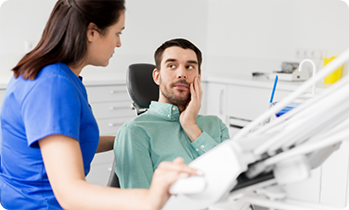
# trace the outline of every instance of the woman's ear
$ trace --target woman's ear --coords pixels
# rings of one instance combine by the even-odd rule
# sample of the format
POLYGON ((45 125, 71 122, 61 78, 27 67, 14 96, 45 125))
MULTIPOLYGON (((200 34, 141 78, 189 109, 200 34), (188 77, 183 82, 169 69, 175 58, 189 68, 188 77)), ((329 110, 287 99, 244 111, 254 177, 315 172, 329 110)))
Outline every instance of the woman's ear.
POLYGON ((154 82, 158 85, 160 85, 160 69, 159 71, 156 67, 153 71, 153 78, 154 82))
POLYGON ((91 24, 90 22, 87 28, 87 41, 92 42, 96 36, 98 32, 97 31, 98 28, 97 25, 91 22, 91 24))

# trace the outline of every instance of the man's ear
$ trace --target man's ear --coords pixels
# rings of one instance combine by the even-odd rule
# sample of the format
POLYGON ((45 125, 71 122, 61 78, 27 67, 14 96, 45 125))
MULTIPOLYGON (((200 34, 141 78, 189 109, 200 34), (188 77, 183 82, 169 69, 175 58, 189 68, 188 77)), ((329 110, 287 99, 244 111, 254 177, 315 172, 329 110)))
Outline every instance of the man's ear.
POLYGON ((89 23, 87 30, 87 41, 92 42, 96 36, 98 32, 97 29, 98 29, 97 25, 91 22, 92 23, 89 23))
POLYGON ((154 82, 158 85, 160 84, 160 69, 159 71, 156 67, 153 71, 153 78, 154 82))

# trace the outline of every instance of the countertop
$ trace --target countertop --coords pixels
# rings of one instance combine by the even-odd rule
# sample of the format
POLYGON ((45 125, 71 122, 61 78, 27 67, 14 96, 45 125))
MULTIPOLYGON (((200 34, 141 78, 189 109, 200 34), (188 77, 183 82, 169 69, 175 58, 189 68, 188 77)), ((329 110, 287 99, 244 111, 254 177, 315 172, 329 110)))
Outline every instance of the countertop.
MULTIPOLYGON (((269 79, 265 76, 233 75, 204 75, 202 78, 202 82, 208 82, 228 84, 235 85, 249 86, 254 87, 273 88, 274 81, 269 79)), ((117 77, 119 78, 114 80, 103 78, 104 79, 99 78, 95 79, 84 79, 83 82, 86 86, 113 85, 119 85, 126 84, 126 79, 120 79, 123 77, 117 77)), ((278 81, 277 88, 281 90, 287 90, 292 91, 302 84, 303 82, 278 81)), ((8 81, 0 78, 0 89, 5 89, 7 85, 8 81)), ((322 83, 316 84, 316 89, 320 90, 330 86, 322 83)))
MULTIPOLYGON (((202 77, 202 81, 204 81, 216 83, 220 83, 233 85, 237 85, 255 87, 269 88, 272 89, 274 84, 274 80, 270 80, 265 76, 233 75, 228 76, 218 75, 212 76, 208 75, 210 76, 204 76, 202 77)), ((277 84, 277 89, 282 90, 292 91, 294 90, 302 84, 305 82, 303 81, 297 82, 283 81, 279 80, 277 84)), ((329 86, 329 85, 325 84, 321 82, 316 85, 316 90, 322 90, 329 86)))
MULTIPOLYGON (((83 84, 86 86, 90 86, 111 85, 119 85, 126 84, 126 79, 117 79, 113 80, 109 79, 100 79, 92 80, 94 79, 84 80, 83 78, 83 84)), ((6 89, 7 85, 9 81, 2 80, 0 77, 0 89, 6 89)))

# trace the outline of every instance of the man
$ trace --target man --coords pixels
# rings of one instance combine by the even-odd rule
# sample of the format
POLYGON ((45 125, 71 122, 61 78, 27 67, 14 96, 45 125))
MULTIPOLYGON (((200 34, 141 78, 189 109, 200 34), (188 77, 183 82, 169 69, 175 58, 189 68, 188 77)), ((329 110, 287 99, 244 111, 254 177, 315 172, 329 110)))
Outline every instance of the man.
POLYGON ((201 107, 202 93, 200 81, 202 56, 200 51, 197 47, 187 40, 183 39, 174 39, 166 42, 159 47, 155 53, 155 57, 156 67, 153 72, 153 79, 160 89, 158 102, 152 101, 148 111, 123 125, 120 129, 115 139, 114 148, 116 163, 115 171, 119 178, 121 188, 149 188, 154 171, 162 161, 170 161, 179 156, 183 158, 186 164, 190 162, 223 141, 229 138, 228 130, 224 123, 216 116, 203 116, 198 114, 201 107))

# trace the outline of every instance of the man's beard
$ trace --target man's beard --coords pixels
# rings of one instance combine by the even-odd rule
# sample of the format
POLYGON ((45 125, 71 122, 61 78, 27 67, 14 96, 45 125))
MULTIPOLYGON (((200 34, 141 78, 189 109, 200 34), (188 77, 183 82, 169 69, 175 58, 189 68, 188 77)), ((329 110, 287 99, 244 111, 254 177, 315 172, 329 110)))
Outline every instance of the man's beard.
MULTIPOLYGON (((180 80, 178 81, 170 84, 170 89, 166 88, 168 87, 164 85, 162 87, 160 84, 161 93, 167 100, 170 103, 178 107, 182 107, 185 108, 185 106, 189 103, 191 96, 190 92, 188 93, 186 97, 181 98, 177 97, 176 96, 172 88, 176 85, 181 84, 183 84, 190 88, 190 84, 184 80, 180 80)), ((179 91, 181 91, 180 89, 179 91)))

